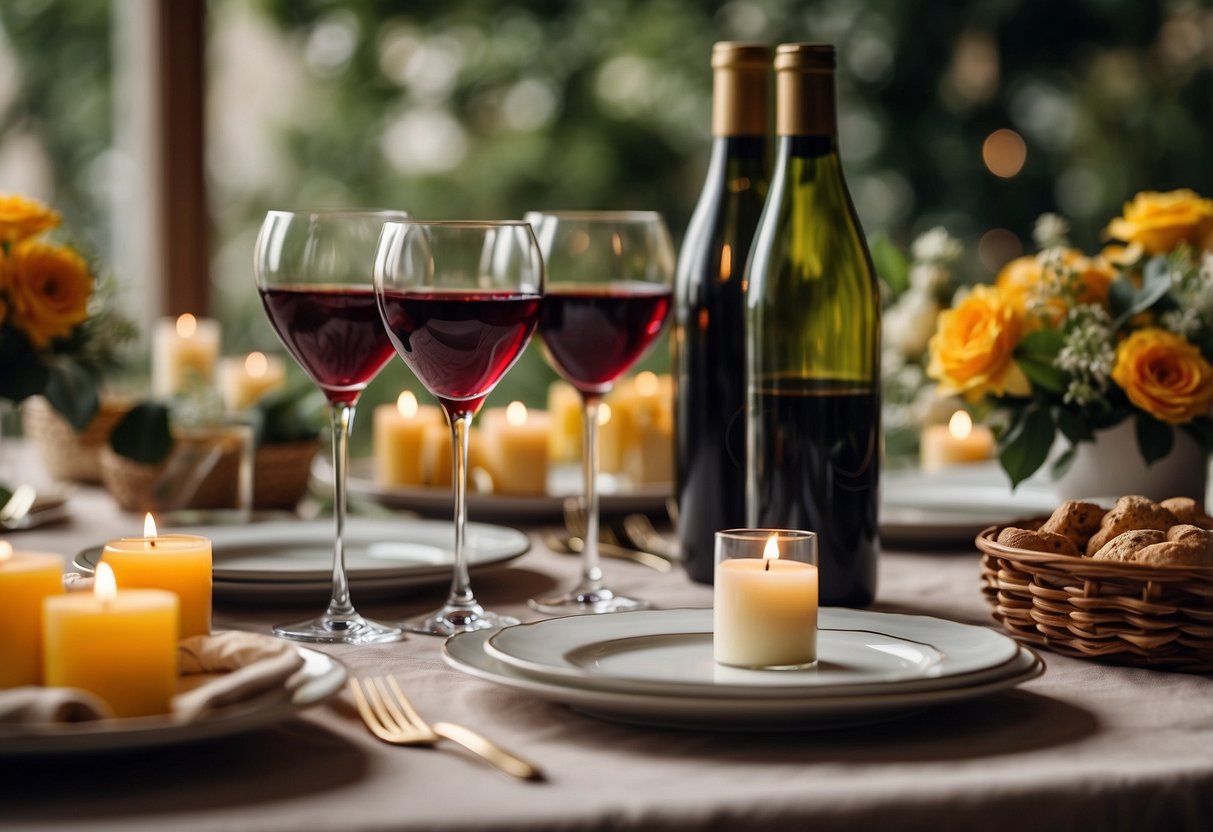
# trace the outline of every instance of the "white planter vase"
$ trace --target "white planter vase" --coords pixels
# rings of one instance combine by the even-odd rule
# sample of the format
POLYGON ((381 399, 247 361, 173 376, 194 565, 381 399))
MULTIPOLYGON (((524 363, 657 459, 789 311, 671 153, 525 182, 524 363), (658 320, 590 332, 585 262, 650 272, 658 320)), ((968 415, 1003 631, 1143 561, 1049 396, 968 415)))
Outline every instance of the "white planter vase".
POLYGON ((1054 488, 1061 500, 1073 499, 1118 497, 1128 494, 1140 494, 1157 501, 1176 496, 1191 497, 1204 505, 1209 471, 1208 459, 1197 443, 1184 430, 1176 429, 1174 445, 1169 455, 1147 466, 1138 449, 1133 419, 1127 419, 1110 429, 1097 431, 1094 442, 1079 444, 1074 462, 1064 476, 1054 482, 1054 488))

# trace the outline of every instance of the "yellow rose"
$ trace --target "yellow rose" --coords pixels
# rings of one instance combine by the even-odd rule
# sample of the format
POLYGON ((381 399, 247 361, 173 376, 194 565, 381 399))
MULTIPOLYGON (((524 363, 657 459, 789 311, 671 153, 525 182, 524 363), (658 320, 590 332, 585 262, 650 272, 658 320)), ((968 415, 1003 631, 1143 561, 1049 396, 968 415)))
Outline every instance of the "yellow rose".
POLYGON ((59 224, 60 218, 58 213, 36 201, 18 195, 8 194, 0 194, 0 243, 14 243, 55 227, 59 224))
MULTIPOLYGON (((1005 298, 1021 316, 1027 313, 1029 304, 1034 294, 1045 279, 1044 269, 1036 256, 1023 256, 1010 261, 999 273, 996 279, 996 285, 1005 298)), ((1080 304, 1097 304, 1106 307, 1109 287, 1115 276, 1114 268, 1101 257, 1089 258, 1076 249, 1068 249, 1062 255, 1062 265, 1078 274, 1082 286, 1075 301, 1080 304)), ((1049 323, 1056 326, 1064 317, 1069 308, 1063 299, 1054 295, 1048 297, 1044 316, 1049 323)))
POLYGON ((963 394, 973 402, 988 393, 999 395, 1027 395, 1031 392, 1028 380, 1012 357, 1022 332, 1022 321, 1018 310, 994 287, 979 284, 953 308, 943 311, 939 317, 937 331, 929 343, 930 359, 928 374, 939 382, 941 391, 950 394, 963 394))
POLYGON ((93 280, 85 261, 71 249, 38 240, 27 240, 13 246, 8 263, 7 292, 12 322, 23 330, 36 347, 46 347, 53 339, 69 336, 74 328, 88 317, 87 303, 93 287, 93 280))
POLYGON ((1145 191, 1137 194, 1131 202, 1125 204, 1123 216, 1112 220, 1104 231, 1108 237, 1128 243, 1136 243, 1149 255, 1171 252, 1180 242, 1188 242, 1200 248, 1206 248, 1213 244, 1213 200, 1202 198, 1190 189, 1182 189, 1164 193, 1145 191))
POLYGON ((1154 417, 1171 424, 1181 424, 1208 413, 1213 402, 1213 368, 1200 352, 1181 335, 1157 328, 1136 330, 1118 345, 1112 378, 1125 392, 1132 403, 1154 417))

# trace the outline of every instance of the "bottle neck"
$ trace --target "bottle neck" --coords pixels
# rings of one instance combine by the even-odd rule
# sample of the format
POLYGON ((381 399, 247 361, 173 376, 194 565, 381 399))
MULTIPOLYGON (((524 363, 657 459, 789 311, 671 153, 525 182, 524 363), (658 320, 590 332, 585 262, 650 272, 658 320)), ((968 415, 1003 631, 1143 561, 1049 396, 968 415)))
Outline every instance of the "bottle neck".
POLYGON ((743 137, 766 137, 769 132, 768 109, 768 70, 762 69, 729 67, 715 69, 713 75, 712 135, 716 138, 743 137))
POLYGON ((779 137, 818 138, 830 138, 837 147, 837 126, 833 72, 826 70, 784 70, 776 73, 777 106, 776 113, 776 132, 779 137))

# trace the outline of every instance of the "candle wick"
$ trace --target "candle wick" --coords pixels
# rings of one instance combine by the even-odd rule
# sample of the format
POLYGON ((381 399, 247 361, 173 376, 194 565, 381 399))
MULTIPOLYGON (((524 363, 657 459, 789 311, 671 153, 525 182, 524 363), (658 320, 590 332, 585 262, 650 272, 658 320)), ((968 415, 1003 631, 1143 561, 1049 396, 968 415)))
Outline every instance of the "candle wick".
POLYGON ((764 571, 769 571, 770 567, 770 559, 764 559, 764 571))

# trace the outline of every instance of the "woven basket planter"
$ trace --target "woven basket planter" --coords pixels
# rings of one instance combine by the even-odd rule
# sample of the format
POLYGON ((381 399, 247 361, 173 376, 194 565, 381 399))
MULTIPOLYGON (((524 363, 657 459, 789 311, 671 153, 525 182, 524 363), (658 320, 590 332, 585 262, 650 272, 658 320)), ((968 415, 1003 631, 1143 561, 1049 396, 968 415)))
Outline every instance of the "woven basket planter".
POLYGON ((132 406, 130 401, 103 397, 97 417, 79 434, 42 396, 34 396, 22 404, 22 416, 24 433, 37 448, 45 469, 57 480, 84 483, 98 483, 102 481, 100 451, 106 444, 113 428, 132 406))
MULTIPOLYGON (((989 527, 975 539, 982 554, 983 593, 992 606, 994 617, 1018 640, 1062 654, 1119 664, 1197 673, 1213 672, 1213 567, 1159 567, 1016 549, 995 542, 1001 527, 989 527)), ((1011 526, 1036 529, 1044 518, 1011 526)))
POLYGON ((254 508, 259 509, 294 509, 307 491, 312 462, 320 447, 318 438, 298 442, 264 445, 257 449, 255 456, 254 477, 254 508))

